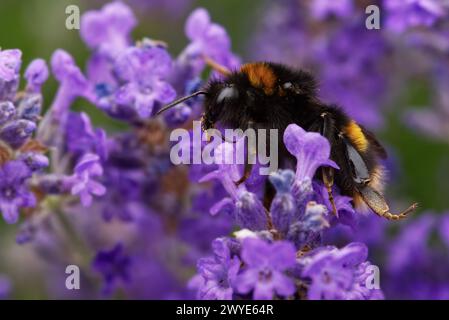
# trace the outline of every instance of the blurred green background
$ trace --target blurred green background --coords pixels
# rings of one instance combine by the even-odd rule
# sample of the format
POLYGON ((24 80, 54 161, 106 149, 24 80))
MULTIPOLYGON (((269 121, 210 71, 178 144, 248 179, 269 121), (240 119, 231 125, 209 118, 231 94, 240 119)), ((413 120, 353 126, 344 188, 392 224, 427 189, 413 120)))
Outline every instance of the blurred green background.
MULTIPOLYGON (((387 124, 379 134, 381 140, 393 150, 396 155, 399 174, 390 188, 387 197, 393 199, 400 199, 406 204, 412 201, 420 202, 420 211, 431 210, 438 212, 449 209, 449 144, 435 141, 405 127, 400 118, 401 113, 409 106, 429 105, 431 102, 426 82, 417 80, 411 83, 394 106, 386 109, 387 124)), ((100 8, 103 2, 99 1, 77 0, 0 0, 0 45, 1 49, 18 48, 23 52, 23 69, 34 58, 41 57, 48 62, 54 49, 63 48, 72 54, 80 67, 85 65, 89 52, 81 40, 77 30, 69 30, 65 28, 65 7, 74 4, 80 7, 81 13, 91 8, 100 8)), ((246 61, 250 59, 248 42, 260 16, 260 7, 263 1, 227 0, 218 1, 196 0, 184 12, 176 15, 152 8, 135 8, 139 23, 133 34, 134 40, 146 37, 167 41, 171 55, 177 55, 188 42, 184 34, 184 22, 193 7, 203 6, 208 9, 214 21, 223 25, 228 31, 232 39, 234 51, 246 61)), ((5 261, 16 254, 11 248, 17 248, 14 242, 17 225, 7 226, 0 218, 0 274, 11 268, 26 268, 15 263, 5 261)), ((95 123, 111 128, 115 127, 103 114, 80 100, 76 107, 88 111, 95 123)), ((47 106, 51 101, 57 87, 56 81, 51 78, 44 87, 45 102, 47 106)), ((28 282, 27 291, 19 294, 21 298, 38 297, 42 294, 36 286, 30 286, 28 282)), ((26 248, 17 251, 17 255, 22 255, 19 260, 26 264, 26 248)), ((17 286, 25 286, 28 279, 13 279, 18 281, 17 286)))

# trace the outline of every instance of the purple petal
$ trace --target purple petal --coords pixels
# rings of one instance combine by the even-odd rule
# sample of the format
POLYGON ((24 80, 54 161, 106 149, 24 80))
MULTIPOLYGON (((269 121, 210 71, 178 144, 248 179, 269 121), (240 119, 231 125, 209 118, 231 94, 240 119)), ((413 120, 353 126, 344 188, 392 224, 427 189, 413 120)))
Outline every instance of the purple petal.
POLYGON ((190 14, 190 15, 187 19, 185 27, 185 32, 187 36, 190 40, 195 40, 202 37, 205 33, 209 27, 211 23, 209 14, 206 9, 202 8, 198 8, 190 14))
POLYGON ((275 270, 283 271, 294 266, 296 262, 296 250, 293 244, 287 241, 277 241, 270 246, 271 253, 270 257, 271 265, 275 270))
POLYGON ((26 70, 24 75, 28 83, 26 86, 35 92, 39 91, 43 83, 47 80, 49 73, 45 60, 41 59, 34 59, 28 66, 26 70))
POLYGON ((315 132, 307 132, 297 125, 295 124, 290 124, 286 129, 284 135, 284 142, 289 152, 297 158, 297 168, 296 175, 298 180, 301 181, 307 178, 312 179, 318 167, 325 165, 326 166, 330 166, 334 168, 339 169, 336 163, 329 159, 330 153, 330 145, 326 138, 315 132))
POLYGON ((21 65, 21 58, 22 54, 20 50, 16 49, 11 49, 7 50, 0 51, 0 79, 6 82, 11 81, 16 77, 19 72, 21 65))

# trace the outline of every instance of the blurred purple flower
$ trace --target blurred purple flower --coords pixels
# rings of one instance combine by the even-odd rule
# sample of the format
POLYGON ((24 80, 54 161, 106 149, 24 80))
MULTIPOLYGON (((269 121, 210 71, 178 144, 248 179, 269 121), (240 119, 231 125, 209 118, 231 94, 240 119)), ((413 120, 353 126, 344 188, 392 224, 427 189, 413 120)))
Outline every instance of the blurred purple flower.
POLYGON ((435 22, 448 15, 448 9, 442 1, 436 0, 387 0, 383 3, 387 13, 386 26, 395 32, 403 32, 410 28, 423 26, 424 27, 431 27, 435 22))
POLYGON ((449 252, 445 242, 445 235, 447 224, 447 214, 437 215, 428 212, 416 219, 407 223, 402 229, 397 236, 392 239, 388 239, 389 250, 386 255, 385 265, 386 275, 384 272, 384 288, 387 298, 398 299, 448 299, 449 295, 448 258, 449 252))
POLYGON ((194 75, 198 75, 204 67, 206 57, 228 68, 232 69, 236 68, 239 64, 238 58, 231 52, 231 41, 226 31, 222 26, 212 22, 206 9, 200 8, 193 11, 188 18, 185 25, 185 33, 191 42, 184 50, 181 54, 179 60, 189 61, 194 70, 194 75))
POLYGON ((172 86, 166 80, 172 68, 172 62, 170 57, 166 50, 158 47, 143 47, 132 47, 124 51, 118 58, 115 64, 115 72, 120 79, 126 83, 117 90, 115 97, 116 104, 127 106, 133 108, 141 118, 147 118, 152 114, 154 106, 156 102, 167 103, 171 101, 176 97, 176 93, 172 86))
POLYGON ((28 66, 25 72, 24 76, 27 81, 27 90, 33 92, 39 92, 43 83, 48 79, 49 73, 47 65, 44 59, 34 59, 28 66))
POLYGON ((46 156, 39 153, 29 152, 27 152, 22 154, 16 159, 23 161, 28 167, 31 171, 32 172, 40 171, 40 170, 49 166, 49 160, 46 156))
POLYGON ((315 63, 320 65, 321 96, 326 101, 340 105, 347 113, 357 121, 370 127, 378 127, 382 125, 382 119, 379 113, 387 88, 387 80, 382 68, 383 58, 387 52, 387 44, 381 34, 361 28, 356 23, 343 26, 332 33, 332 35, 319 41, 316 45, 315 52, 315 63), (358 50, 354 51, 354 43, 357 43, 358 50))
POLYGON ((274 294, 285 297, 287 297, 295 292, 295 287, 293 281, 283 273, 295 265, 296 257, 295 247, 290 243, 282 241, 275 242, 271 244, 256 238, 248 238, 243 241, 241 257, 245 265, 242 273, 237 277, 236 284, 236 288, 239 293, 247 294, 253 291, 253 299, 272 299, 274 294))
POLYGON ((104 282, 102 291, 104 295, 108 295, 112 294, 118 283, 129 283, 131 279, 130 269, 132 265, 131 258, 126 253, 123 244, 119 243, 109 250, 102 250, 97 253, 93 260, 92 265, 93 270, 101 274, 104 282))
POLYGON ((135 16, 130 8, 125 4, 119 1, 115 1, 105 5, 101 10, 92 10, 87 12, 82 15, 80 33, 82 38, 87 45, 101 54, 107 57, 114 57, 129 46, 131 42, 130 35, 137 23, 135 16))
POLYGON ((35 205, 36 201, 34 194, 28 190, 26 183, 31 176, 31 171, 23 161, 14 160, 3 164, 0 168, 0 207, 4 220, 8 223, 12 224, 18 222, 19 213, 19 209, 26 207, 32 207, 35 205))
POLYGON ((250 43, 251 56, 257 60, 266 60, 284 63, 294 66, 304 66, 308 58, 307 53, 304 49, 306 46, 310 46, 310 40, 305 27, 305 21, 303 14, 305 11, 300 2, 293 0, 280 0, 274 1, 266 2, 260 22, 253 40, 250 43))
POLYGON ((93 195, 98 196, 103 196, 106 192, 106 187, 93 179, 103 175, 103 169, 100 163, 100 159, 98 155, 88 153, 83 156, 76 165, 74 175, 68 178, 68 183, 72 186, 71 191, 72 195, 79 195, 82 204, 86 207, 91 206, 93 199, 93 195))
POLYGON ((106 160, 108 153, 108 143, 105 131, 102 128, 94 129, 91 123, 89 116, 85 112, 75 113, 71 112, 68 116, 68 120, 66 128, 66 143, 68 151, 77 157, 79 157, 87 153, 94 153, 98 155, 102 161, 106 160))

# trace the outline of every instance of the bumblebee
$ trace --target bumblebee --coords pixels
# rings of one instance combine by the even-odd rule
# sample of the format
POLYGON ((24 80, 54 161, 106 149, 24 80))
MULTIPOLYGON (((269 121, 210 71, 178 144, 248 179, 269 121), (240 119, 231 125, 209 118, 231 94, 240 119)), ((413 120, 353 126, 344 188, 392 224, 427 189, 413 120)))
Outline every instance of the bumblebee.
MULTIPOLYGON (((404 218, 417 207, 416 203, 398 214, 392 214, 382 194, 384 183, 385 171, 381 161, 387 157, 386 151, 371 132, 352 119, 337 105, 323 103, 317 96, 317 87, 315 79, 309 72, 293 69, 281 64, 266 62, 259 62, 244 64, 237 70, 232 72, 212 62, 211 66, 224 74, 223 79, 210 80, 205 89, 174 101, 160 110, 158 114, 186 100, 198 95, 205 95, 202 123, 203 130, 213 128, 218 124, 225 128, 241 129, 245 130, 249 128, 279 129, 281 139, 288 124, 295 123, 307 131, 318 132, 329 141, 331 148, 331 159, 336 162, 341 170, 335 170, 329 167, 321 167, 317 172, 317 176, 327 188, 333 212, 337 212, 332 193, 332 185, 336 185, 342 194, 352 197, 355 208, 368 207, 378 215, 390 220, 398 220, 404 218)), ((292 158, 280 140, 279 163, 288 163, 292 158)), ((251 174, 251 165, 245 164, 244 176, 235 184, 243 183, 251 174)))

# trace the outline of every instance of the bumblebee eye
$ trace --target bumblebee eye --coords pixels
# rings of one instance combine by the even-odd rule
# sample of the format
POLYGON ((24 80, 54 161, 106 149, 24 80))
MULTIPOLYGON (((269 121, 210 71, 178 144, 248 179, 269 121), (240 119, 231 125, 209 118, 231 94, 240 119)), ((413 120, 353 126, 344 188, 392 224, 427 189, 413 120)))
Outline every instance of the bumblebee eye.
POLYGON ((301 94, 302 92, 302 91, 298 86, 293 84, 294 83, 288 82, 284 82, 286 83, 282 84, 282 89, 283 89, 288 92, 291 92, 297 94, 301 94))
POLYGON ((282 87, 284 90, 291 90, 293 88, 293 84, 291 82, 287 82, 283 84, 282 87))
POLYGON ((217 103, 219 104, 223 102, 225 100, 234 99, 238 98, 239 94, 238 91, 233 84, 231 84, 222 89, 217 98, 217 103))

